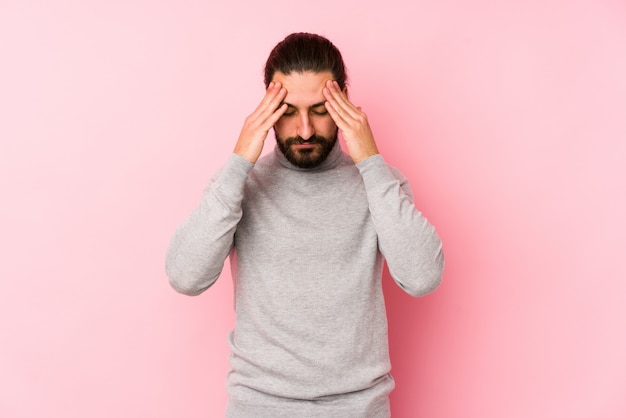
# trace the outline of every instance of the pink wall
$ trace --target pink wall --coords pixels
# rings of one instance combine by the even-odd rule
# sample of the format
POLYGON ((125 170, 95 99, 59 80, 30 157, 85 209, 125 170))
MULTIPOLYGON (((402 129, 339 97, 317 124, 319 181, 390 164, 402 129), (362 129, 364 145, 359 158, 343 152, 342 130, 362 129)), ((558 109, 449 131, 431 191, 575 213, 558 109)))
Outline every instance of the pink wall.
POLYGON ((0 9, 0 188, 3 196, 0 211, 0 331, 0 416, 13 418, 214 417, 223 415, 228 351, 226 336, 233 324, 231 283, 227 271, 211 291, 193 299, 171 291, 164 273, 164 253, 173 230, 198 201, 204 183, 229 155, 243 120, 262 96, 261 69, 269 49, 288 32, 304 30, 328 35, 342 50, 351 70, 351 98, 368 112, 383 155, 410 178, 419 206, 436 225, 444 241, 447 261, 444 283, 435 294, 418 300, 405 295, 386 279, 393 370, 398 386, 392 397, 394 417, 469 418, 532 417, 626 417, 626 221, 626 6, 622 0, 545 0, 497 2, 456 0, 419 1, 216 2, 194 0, 44 1, 1 0, 0 9))

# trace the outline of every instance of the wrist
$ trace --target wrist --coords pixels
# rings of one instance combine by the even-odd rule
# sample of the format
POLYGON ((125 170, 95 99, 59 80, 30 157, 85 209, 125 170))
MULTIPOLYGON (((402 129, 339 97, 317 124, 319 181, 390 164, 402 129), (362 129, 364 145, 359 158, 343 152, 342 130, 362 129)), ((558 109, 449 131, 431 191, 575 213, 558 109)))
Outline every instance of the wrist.
POLYGON ((234 147, 233 153, 245 159, 250 162, 250 163, 255 164, 258 159, 260 155, 260 151, 256 153, 256 150, 252 150, 249 148, 245 149, 247 148, 241 147, 239 144, 234 147))

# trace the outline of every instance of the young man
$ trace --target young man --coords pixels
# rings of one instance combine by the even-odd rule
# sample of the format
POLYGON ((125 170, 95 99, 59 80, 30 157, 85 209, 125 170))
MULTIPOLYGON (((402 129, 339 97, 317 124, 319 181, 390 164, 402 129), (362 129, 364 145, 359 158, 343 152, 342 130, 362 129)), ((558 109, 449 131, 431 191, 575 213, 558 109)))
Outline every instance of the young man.
POLYGON ((172 286, 179 292, 195 296, 210 287, 220 275, 225 260, 229 255, 235 288, 236 326, 229 338, 231 370, 228 377, 228 417, 389 417, 389 394, 395 385, 390 374, 386 318, 381 282, 384 259, 395 282, 413 297, 433 291, 440 282, 443 266, 442 245, 434 229, 415 207, 407 180, 380 156, 365 114, 348 100, 345 67, 339 51, 330 41, 318 35, 299 33, 288 36, 272 50, 265 67, 266 94, 257 109, 246 119, 232 156, 207 187, 199 207, 179 226, 168 250, 166 268, 172 286), (278 146, 269 155, 259 158, 268 132, 273 128, 278 146), (340 130, 349 154, 344 153, 336 139, 340 130))

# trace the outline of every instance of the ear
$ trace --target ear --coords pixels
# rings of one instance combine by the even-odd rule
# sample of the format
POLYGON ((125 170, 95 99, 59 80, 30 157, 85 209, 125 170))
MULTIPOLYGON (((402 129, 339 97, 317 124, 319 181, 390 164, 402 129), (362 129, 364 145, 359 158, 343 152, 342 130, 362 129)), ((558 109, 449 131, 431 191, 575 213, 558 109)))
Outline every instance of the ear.
POLYGON ((347 85, 345 85, 342 91, 346 96, 347 98, 348 96, 348 89, 347 85))

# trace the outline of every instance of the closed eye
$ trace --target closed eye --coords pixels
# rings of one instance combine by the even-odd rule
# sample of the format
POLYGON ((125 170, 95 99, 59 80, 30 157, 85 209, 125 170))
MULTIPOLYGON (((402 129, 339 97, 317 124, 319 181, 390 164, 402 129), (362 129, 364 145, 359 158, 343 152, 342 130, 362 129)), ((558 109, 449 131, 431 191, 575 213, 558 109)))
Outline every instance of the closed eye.
POLYGON ((325 104, 319 104, 317 105, 316 105, 311 108, 311 112, 312 114, 321 116, 329 114, 324 105, 325 104))
MULTIPOLYGON (((297 110, 294 106, 287 103, 287 110, 283 113, 282 117, 290 117, 294 116, 297 112, 297 110)), ((281 105, 286 103, 282 102, 281 105)))
MULTIPOLYGON (((328 115, 328 111, 327 111, 325 106, 325 102, 321 102, 315 104, 308 108, 309 114, 316 116, 324 116, 328 115)), ((288 103, 287 102, 288 107, 284 114, 283 112, 282 117, 287 118, 293 117, 298 113, 298 109, 294 106, 288 103)))

